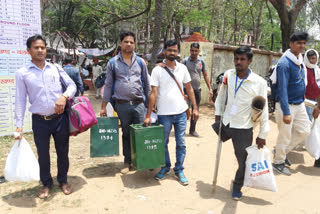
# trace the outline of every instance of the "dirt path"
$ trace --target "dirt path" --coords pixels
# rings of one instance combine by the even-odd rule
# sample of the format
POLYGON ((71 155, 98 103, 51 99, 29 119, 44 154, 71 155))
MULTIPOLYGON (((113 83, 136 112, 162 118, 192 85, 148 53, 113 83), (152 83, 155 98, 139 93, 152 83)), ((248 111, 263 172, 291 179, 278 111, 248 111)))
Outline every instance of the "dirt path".
MULTIPOLYGON (((197 128, 200 138, 186 136, 187 154, 185 162, 185 174, 189 180, 189 186, 182 186, 176 180, 172 171, 164 181, 156 181, 154 177, 158 170, 148 171, 131 172, 123 176, 119 171, 122 165, 123 156, 103 158, 89 158, 90 131, 71 138, 70 149, 70 161, 69 182, 73 185, 74 191, 71 195, 66 196, 58 189, 56 181, 50 198, 46 200, 41 200, 36 197, 39 187, 38 182, 28 183, 6 183, 0 184, 0 213, 51 213, 115 213, 144 213, 163 214, 169 213, 200 214, 266 213, 304 213, 313 214, 320 213, 319 195, 320 189, 320 169, 313 167, 313 160, 306 151, 290 153, 289 158, 293 164, 290 168, 293 173, 291 177, 277 174, 276 179, 279 191, 276 193, 248 188, 243 188, 244 198, 239 202, 232 201, 229 189, 231 180, 234 176, 237 166, 230 140, 223 145, 217 188, 215 193, 211 193, 211 187, 217 139, 210 126, 213 122, 213 108, 209 106, 201 106, 199 123, 197 128)), ((0 145, 0 176, 3 172, 6 157, 14 141, 4 137, 0 145)), ((278 131, 271 115, 270 123, 271 127, 267 142, 269 150, 274 146, 278 131)), ((56 158, 52 143, 51 149, 52 175, 56 175, 56 158)), ((171 134, 169 146, 171 154, 171 160, 175 160, 175 141, 171 134)), ((99 111, 101 100, 96 101, 92 94, 88 94, 97 113, 99 111)), ((34 148, 31 134, 27 136, 28 140, 34 148)))

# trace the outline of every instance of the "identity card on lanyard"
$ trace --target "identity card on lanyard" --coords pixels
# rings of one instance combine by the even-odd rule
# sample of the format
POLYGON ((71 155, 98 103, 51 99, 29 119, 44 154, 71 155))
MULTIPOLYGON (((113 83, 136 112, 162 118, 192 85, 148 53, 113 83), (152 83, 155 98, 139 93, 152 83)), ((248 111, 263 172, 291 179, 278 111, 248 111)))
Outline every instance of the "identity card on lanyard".
MULTIPOLYGON (((251 72, 249 69, 248 75, 243 79, 241 81, 239 85, 240 86, 237 86, 238 76, 236 73, 235 87, 234 102, 236 98, 236 95, 241 86, 244 81, 245 80, 246 80, 251 72)), ((230 114, 232 115, 236 115, 238 112, 238 105, 237 107, 236 103, 232 103, 234 104, 231 107, 230 114)))

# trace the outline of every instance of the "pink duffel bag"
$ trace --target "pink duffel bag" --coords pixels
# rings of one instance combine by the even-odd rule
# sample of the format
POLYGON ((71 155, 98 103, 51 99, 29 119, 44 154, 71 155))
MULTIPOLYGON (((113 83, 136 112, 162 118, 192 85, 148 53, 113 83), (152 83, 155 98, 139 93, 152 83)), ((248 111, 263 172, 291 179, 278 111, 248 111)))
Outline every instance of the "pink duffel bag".
POLYGON ((70 127, 69 134, 70 136, 74 136, 87 130, 93 126, 97 124, 97 119, 91 104, 88 98, 83 96, 77 96, 79 97, 72 98, 68 100, 69 108, 68 107, 69 123, 69 129, 70 127))

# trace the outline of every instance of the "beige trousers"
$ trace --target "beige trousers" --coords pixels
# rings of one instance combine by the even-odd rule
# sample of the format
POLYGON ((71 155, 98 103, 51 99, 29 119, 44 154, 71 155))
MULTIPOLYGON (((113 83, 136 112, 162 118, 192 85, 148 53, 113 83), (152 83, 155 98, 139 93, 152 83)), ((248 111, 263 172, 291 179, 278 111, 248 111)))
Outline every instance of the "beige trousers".
POLYGON ((311 123, 308 117, 304 103, 302 103, 299 105, 289 105, 291 115, 291 119, 292 119, 290 124, 285 124, 283 121, 283 113, 280 106, 280 103, 276 103, 275 116, 278 127, 279 133, 277 138, 277 142, 275 148, 276 153, 274 157, 274 164, 281 164, 285 162, 286 155, 299 144, 305 140, 309 136, 311 128, 311 123))

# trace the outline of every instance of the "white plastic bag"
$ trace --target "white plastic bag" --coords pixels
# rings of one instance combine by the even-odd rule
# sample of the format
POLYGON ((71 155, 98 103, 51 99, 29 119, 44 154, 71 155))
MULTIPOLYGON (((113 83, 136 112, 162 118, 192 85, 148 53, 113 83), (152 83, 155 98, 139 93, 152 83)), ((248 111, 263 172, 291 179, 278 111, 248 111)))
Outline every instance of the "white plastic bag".
MULTIPOLYGON (((151 122, 152 123, 156 123, 158 119, 158 118, 157 114, 152 111, 151 112, 151 116, 150 114, 151 122)), ((145 108, 144 119, 146 117, 147 111, 149 109, 145 108)))
POLYGON ((318 119, 315 119, 313 122, 310 134, 308 138, 306 139, 305 144, 306 149, 309 153, 310 155, 316 159, 319 159, 320 157, 320 131, 318 119))
POLYGON ((39 176, 40 174, 38 161, 35 156, 30 146, 26 140, 23 136, 21 140, 17 140, 11 149, 9 153, 7 158, 4 172, 5 178, 8 181, 14 182, 15 181, 31 182, 32 181, 39 181, 39 176))
POLYGON ((278 192, 275 179, 270 158, 270 153, 269 149, 265 146, 261 149, 259 150, 256 145, 252 145, 254 146, 251 146, 246 149, 248 154, 246 162, 246 165, 244 181, 244 186, 246 186, 259 189, 268 190, 275 192, 278 192))

